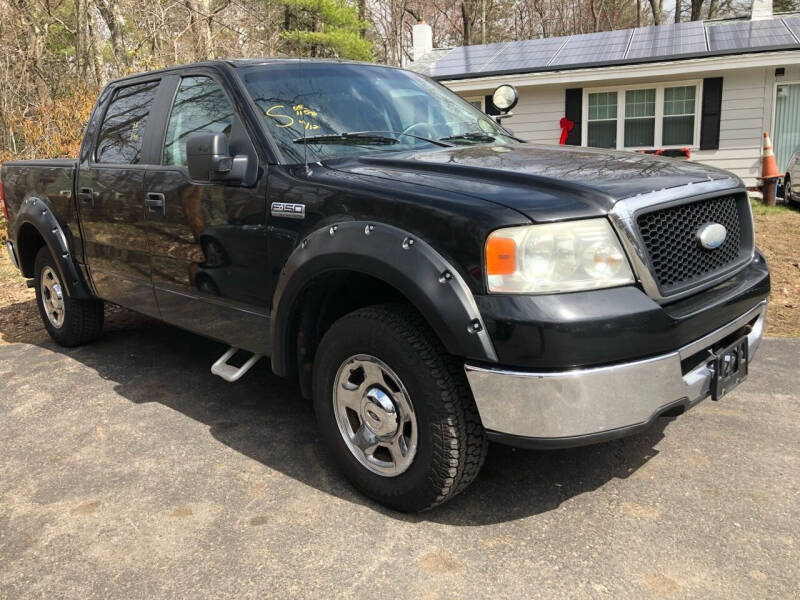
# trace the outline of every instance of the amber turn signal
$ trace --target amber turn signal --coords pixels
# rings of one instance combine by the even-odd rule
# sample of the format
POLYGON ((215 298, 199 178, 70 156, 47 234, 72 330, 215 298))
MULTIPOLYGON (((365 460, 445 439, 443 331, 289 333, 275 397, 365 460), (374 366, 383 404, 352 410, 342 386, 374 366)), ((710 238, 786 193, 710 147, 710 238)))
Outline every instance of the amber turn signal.
POLYGON ((509 238, 492 236, 487 240, 486 249, 486 267, 488 275, 512 275, 516 270, 516 240, 509 238))

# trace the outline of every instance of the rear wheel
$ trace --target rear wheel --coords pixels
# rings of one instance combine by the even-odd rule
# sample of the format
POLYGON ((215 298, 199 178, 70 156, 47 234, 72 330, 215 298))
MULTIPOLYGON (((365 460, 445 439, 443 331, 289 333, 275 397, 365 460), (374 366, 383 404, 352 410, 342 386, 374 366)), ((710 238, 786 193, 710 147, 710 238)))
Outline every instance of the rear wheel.
POLYGON ((347 478, 363 493, 381 503, 401 511, 418 511, 432 508, 459 493, 475 478, 485 458, 488 443, 464 374, 462 363, 448 354, 420 316, 411 308, 401 305, 380 305, 359 310, 343 317, 330 328, 321 341, 314 366, 314 401, 317 418, 325 444, 347 478))
POLYGON ((70 297, 61 279, 59 270, 48 248, 43 245, 36 257, 34 271, 36 299, 42 321, 50 336, 60 345, 70 347, 80 345, 94 340, 101 334, 103 322, 103 302, 95 299, 77 299, 70 297))
POLYGON ((798 202, 799 199, 796 197, 796 193, 793 189, 791 180, 789 176, 787 175, 784 180, 784 198, 787 205, 790 205, 798 202))

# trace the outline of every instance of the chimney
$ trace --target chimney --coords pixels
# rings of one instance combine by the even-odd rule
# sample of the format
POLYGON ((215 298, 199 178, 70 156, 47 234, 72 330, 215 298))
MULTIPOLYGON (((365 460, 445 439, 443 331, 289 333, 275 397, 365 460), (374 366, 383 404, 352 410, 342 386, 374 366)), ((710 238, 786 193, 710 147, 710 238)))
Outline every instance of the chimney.
POLYGON ((753 0, 751 8, 751 21, 770 19, 773 18, 773 11, 772 0, 753 0))
POLYGON ((413 26, 412 31, 413 55, 413 60, 416 61, 429 52, 433 50, 432 29, 428 24, 421 22, 413 26))

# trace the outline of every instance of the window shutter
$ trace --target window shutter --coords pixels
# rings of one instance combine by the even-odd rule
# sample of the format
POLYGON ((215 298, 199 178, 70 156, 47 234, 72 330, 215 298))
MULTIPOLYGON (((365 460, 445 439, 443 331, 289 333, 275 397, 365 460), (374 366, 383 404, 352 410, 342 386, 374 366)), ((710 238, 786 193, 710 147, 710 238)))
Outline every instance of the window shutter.
POLYGON ((484 101, 485 113, 488 115, 493 116, 501 114, 501 111, 494 106, 493 101, 493 95, 485 95, 484 101))
POLYGON ((720 77, 716 78, 707 78, 703 80, 703 92, 700 141, 700 149, 704 150, 719 149, 719 142, 723 78, 720 77))
POLYGON ((565 117, 574 123, 573 129, 567 134, 566 145, 573 145, 580 146, 582 138, 582 103, 583 93, 582 88, 571 88, 565 90, 565 117))

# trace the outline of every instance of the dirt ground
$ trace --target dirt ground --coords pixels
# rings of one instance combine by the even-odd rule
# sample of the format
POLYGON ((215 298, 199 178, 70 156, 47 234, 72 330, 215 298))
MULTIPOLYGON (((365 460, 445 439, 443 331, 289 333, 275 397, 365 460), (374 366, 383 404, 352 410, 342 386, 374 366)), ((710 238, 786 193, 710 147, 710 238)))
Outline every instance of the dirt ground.
MULTIPOLYGON (((769 299, 766 335, 777 337, 800 337, 800 211, 783 208, 770 208, 754 206, 757 245, 766 256, 772 272, 772 292, 769 299)), ((18 342, 34 343, 46 335, 35 305, 33 290, 27 288, 26 283, 13 267, 4 249, 0 254, 0 344, 18 342)), ((132 316, 119 309, 108 309, 107 322, 109 327, 123 327, 130 321, 132 316)))
POLYGON ((757 245, 767 258, 771 271, 772 291, 768 303, 767 336, 790 337, 800 336, 800 211, 783 208, 754 206, 754 214, 757 245))

